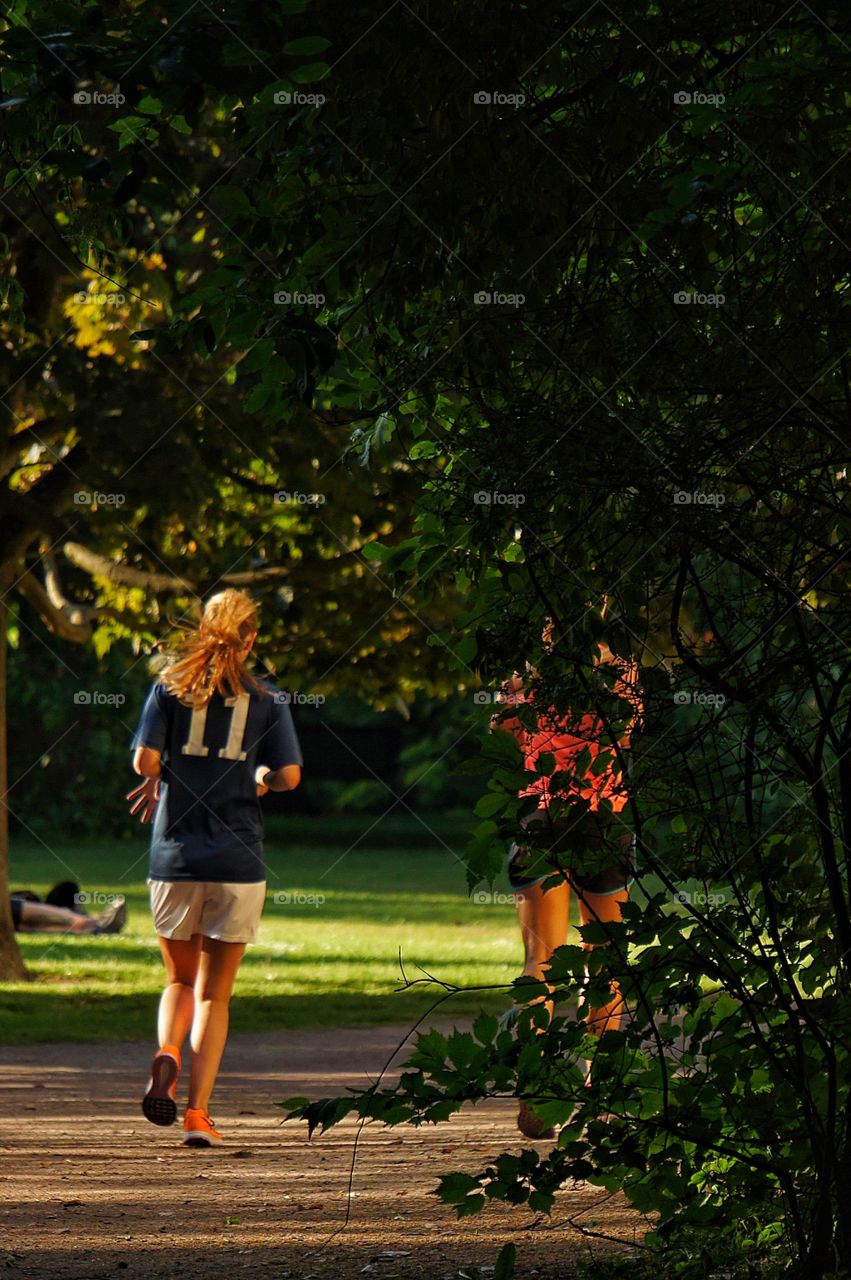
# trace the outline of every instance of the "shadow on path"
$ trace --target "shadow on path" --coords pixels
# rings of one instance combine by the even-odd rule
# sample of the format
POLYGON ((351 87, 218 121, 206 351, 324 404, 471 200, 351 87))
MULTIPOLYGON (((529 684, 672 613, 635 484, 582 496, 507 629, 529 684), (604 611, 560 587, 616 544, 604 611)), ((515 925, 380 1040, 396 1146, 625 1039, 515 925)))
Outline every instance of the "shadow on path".
MULTIPOLYGON (((582 1212, 597 1230, 627 1242, 641 1237, 641 1223, 622 1201, 586 1184, 562 1192, 553 1219, 534 1227, 530 1211, 492 1204, 479 1216, 461 1221, 431 1193, 442 1172, 476 1170, 504 1149, 519 1146, 512 1102, 491 1101, 435 1127, 366 1128, 362 1137, 349 1227, 316 1252, 344 1219, 355 1122, 350 1120, 309 1144, 303 1123, 286 1123, 276 1102, 291 1095, 322 1096, 371 1082, 408 1028, 379 1027, 234 1036, 228 1046, 212 1110, 227 1142, 221 1150, 197 1151, 181 1147, 179 1127, 161 1130, 146 1123, 138 1107, 153 1047, 141 1043, 28 1045, 4 1049, 0 1069, 0 1199, 4 1228, 1 1255, 7 1274, 27 1280, 155 1280, 260 1277, 327 1280, 354 1277, 454 1277, 462 1266, 492 1267, 502 1244, 514 1239, 518 1249, 518 1276, 565 1277, 588 1243, 565 1219, 582 1212)), ((593 1241, 590 1248, 603 1254, 619 1246, 593 1241)))

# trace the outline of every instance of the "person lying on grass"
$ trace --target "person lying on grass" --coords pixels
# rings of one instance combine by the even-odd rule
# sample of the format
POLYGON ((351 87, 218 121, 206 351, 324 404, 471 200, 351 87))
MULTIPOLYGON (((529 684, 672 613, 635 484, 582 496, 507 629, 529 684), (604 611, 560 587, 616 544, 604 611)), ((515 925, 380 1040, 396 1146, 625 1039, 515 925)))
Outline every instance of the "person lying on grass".
POLYGON ((90 916, 80 906, 83 896, 78 885, 69 880, 52 887, 44 901, 31 890, 15 890, 10 893, 10 904, 14 929, 20 933, 39 932, 83 934, 112 934, 120 932, 126 923, 127 914, 125 898, 120 895, 110 895, 110 905, 98 915, 90 916))

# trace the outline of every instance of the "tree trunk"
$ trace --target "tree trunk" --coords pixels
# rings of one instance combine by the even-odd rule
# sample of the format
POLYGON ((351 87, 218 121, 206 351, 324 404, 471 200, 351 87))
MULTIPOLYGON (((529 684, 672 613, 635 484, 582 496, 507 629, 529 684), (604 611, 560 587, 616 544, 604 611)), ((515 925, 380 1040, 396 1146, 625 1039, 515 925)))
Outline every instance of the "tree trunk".
POLYGON ((15 936, 10 909, 8 872, 9 834, 7 800, 8 780, 6 693, 7 622, 8 612, 5 596, 0 596, 0 981, 11 981, 24 979, 28 977, 15 936))

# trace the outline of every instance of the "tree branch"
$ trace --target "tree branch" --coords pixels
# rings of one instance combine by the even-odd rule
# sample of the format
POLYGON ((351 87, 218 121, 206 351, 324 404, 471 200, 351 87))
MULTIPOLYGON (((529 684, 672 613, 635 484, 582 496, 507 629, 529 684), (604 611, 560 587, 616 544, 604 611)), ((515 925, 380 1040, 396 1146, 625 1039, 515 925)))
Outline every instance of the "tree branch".
POLYGON ((16 584, 17 590, 38 613, 50 631, 71 642, 84 644, 90 641, 92 630, 91 621, 74 621, 72 616, 53 604, 46 590, 31 571, 27 570, 18 580, 16 584))
POLYGON ((44 419, 9 435, 0 453, 0 477, 5 477, 14 469, 22 452, 36 445, 48 446, 48 441, 62 435, 67 429, 66 425, 58 421, 56 417, 52 415, 44 419))
POLYGON ((132 614, 120 611, 107 606, 98 606, 71 601, 66 598, 62 591, 55 562, 51 552, 46 552, 43 558, 45 565, 45 585, 41 584, 31 568, 15 583, 20 593, 39 614, 47 627, 54 633, 71 642, 84 644, 90 641, 94 624, 101 619, 109 618, 137 632, 144 627, 144 620, 132 614))
POLYGON ((73 626, 89 626, 98 610, 93 606, 69 601, 63 592, 55 556, 52 550, 48 549, 41 555, 44 568, 44 586, 49 603, 65 617, 73 626))
MULTIPOLYGON (((148 591, 198 594, 205 584, 178 575, 153 573, 117 562, 76 542, 70 541, 63 545, 64 554, 71 563, 93 576, 100 577, 114 584, 141 588, 148 591)), ((265 568, 224 574, 216 580, 232 586, 238 586, 290 577, 290 568, 283 566, 269 566, 265 568)))

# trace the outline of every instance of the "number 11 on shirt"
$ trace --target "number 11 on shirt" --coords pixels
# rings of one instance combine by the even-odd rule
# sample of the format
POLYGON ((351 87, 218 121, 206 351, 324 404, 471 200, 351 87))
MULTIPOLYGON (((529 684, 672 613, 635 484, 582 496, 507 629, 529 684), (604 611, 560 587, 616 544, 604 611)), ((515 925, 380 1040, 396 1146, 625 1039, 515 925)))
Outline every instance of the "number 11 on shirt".
MULTIPOLYGON (((218 751, 219 758, 243 761, 248 757, 242 748, 251 696, 246 692, 236 697, 228 697, 224 699, 225 706, 232 710, 227 740, 225 746, 218 751)), ((185 755, 205 757, 209 754, 209 749, 203 742, 209 704, 193 707, 188 738, 181 751, 185 755)))

